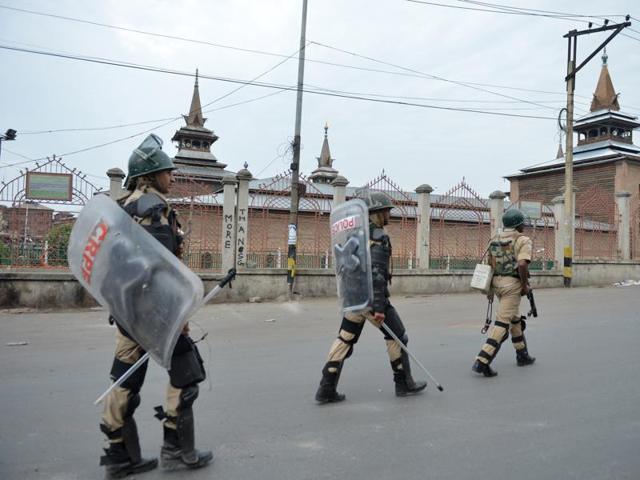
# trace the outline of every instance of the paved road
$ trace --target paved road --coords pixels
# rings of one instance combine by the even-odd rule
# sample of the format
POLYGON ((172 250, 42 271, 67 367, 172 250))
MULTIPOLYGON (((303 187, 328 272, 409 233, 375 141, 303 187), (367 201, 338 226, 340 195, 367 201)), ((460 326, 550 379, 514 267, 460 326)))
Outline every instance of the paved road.
MULTIPOLYGON (((394 397, 392 378, 380 332, 368 325, 343 373, 340 386, 348 399, 340 405, 315 406, 313 398, 327 350, 337 331, 339 321, 335 300, 305 300, 294 303, 230 304, 207 307, 196 316, 196 323, 210 334, 202 352, 209 363, 210 382, 203 383, 196 407, 198 445, 212 448, 217 459, 211 467, 184 475, 191 479, 269 480, 344 479, 560 480, 640 479, 640 287, 537 291, 540 314, 527 331, 531 353, 539 358, 533 367, 517 368, 511 344, 505 344, 494 364, 500 375, 492 380, 474 376, 469 369, 483 339, 480 333, 484 304, 481 295, 466 294, 396 298, 394 303, 407 324, 411 347, 446 388, 442 394, 430 385, 425 395, 402 399, 394 397)), ((113 329, 107 325, 104 311, 91 310, 47 313, 0 313, 0 479, 96 479, 104 476, 98 464, 103 439, 98 429, 99 409, 91 404, 107 385, 113 347, 113 329), (26 340, 27 346, 5 345, 26 340)), ((137 416, 145 453, 157 454, 161 441, 161 426, 152 416, 152 407, 161 403, 167 374, 154 364, 149 370, 137 416)), ((148 480, 184 477, 155 470, 136 478, 148 480)))

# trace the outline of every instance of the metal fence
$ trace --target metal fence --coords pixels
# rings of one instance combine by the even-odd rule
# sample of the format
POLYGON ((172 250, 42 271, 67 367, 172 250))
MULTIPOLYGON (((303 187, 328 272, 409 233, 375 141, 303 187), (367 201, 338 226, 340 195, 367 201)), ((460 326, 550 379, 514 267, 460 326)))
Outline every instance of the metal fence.
POLYGON ((618 258, 617 239, 617 212, 614 194, 594 184, 591 188, 577 193, 576 198, 575 250, 575 258, 580 259, 600 259, 610 260, 618 258))
POLYGON ((432 202, 432 209, 430 251, 430 268, 448 270, 471 269, 479 262, 486 250, 490 237, 489 207, 487 202, 478 195, 463 179, 442 196, 432 202))
MULTIPOLYGON (((481 197, 463 180, 442 195, 431 195, 430 269, 449 270, 472 269, 483 256, 490 238, 490 210, 488 201, 481 197)), ((223 220, 222 195, 204 184, 188 178, 183 178, 174 185, 169 201, 178 212, 185 235, 182 259, 191 269, 202 271, 217 271, 222 267, 222 240, 223 220)), ((247 252, 246 268, 286 268, 288 223, 290 204, 290 171, 250 190, 249 197, 247 252)), ((35 236, 35 227, 25 230, 19 220, 8 218, 17 225, 7 234, 8 217, 0 218, 0 268, 67 268, 67 238, 61 232, 69 229, 74 219, 67 216, 62 223, 53 210, 30 205, 29 220, 40 224, 35 215, 49 215, 47 231, 35 236), (20 235, 26 230, 32 235, 20 235)), ((596 185, 576 195, 575 258, 616 260, 619 256, 617 241, 618 214, 613 194, 596 185)), ((301 175, 304 192, 300 200, 298 231, 297 269, 316 268, 329 269, 333 267, 329 223, 332 201, 329 189, 320 189, 301 175)), ((405 192, 384 173, 365 184, 367 189, 383 192, 395 203, 388 229, 393 245, 393 269, 420 269, 416 254, 417 220, 417 195, 405 192)), ((541 203, 541 217, 527 223, 524 233, 533 239, 532 270, 548 270, 555 267, 555 242, 558 224, 551 206, 541 203)), ((631 254, 633 259, 640 260, 640 206, 634 203, 631 215, 631 254)), ((537 198, 532 196, 518 201, 538 202, 537 198)), ((13 213, 24 207, 19 204, 13 213)))

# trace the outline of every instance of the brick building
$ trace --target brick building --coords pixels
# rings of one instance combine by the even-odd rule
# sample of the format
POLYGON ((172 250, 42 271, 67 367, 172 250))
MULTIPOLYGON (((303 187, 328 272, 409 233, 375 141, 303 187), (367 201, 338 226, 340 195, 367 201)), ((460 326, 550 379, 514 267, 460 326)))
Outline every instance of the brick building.
MULTIPOLYGON (((586 192, 596 186, 612 196, 617 192, 627 191, 631 194, 631 211, 637 210, 640 191, 640 148, 633 143, 633 130, 639 126, 637 118, 622 111, 609 73, 606 52, 602 58, 602 66, 589 113, 576 120, 574 127, 578 140, 573 152, 574 172, 574 183, 579 198, 581 192, 586 192)), ((564 185, 564 156, 560 148, 556 159, 549 165, 525 168, 518 173, 506 177, 510 182, 510 197, 511 201, 526 200, 535 200, 550 204, 554 197, 562 193, 564 185)))
POLYGON ((6 241, 19 239, 23 240, 26 234, 27 239, 35 241, 44 239, 50 230, 53 224, 54 210, 34 202, 27 201, 8 207, 4 206, 0 206, 1 211, 0 216, 2 223, 0 230, 2 238, 6 241))

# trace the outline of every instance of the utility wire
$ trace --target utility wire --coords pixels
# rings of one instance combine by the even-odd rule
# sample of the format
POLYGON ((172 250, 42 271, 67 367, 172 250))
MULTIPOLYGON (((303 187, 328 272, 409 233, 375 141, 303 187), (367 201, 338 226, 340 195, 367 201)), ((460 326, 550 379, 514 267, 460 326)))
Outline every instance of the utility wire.
MULTIPOLYGON (((170 124, 182 118, 179 116, 160 120, 162 123, 155 125, 151 128, 138 133, 107 142, 73 151, 62 154, 61 156, 65 157, 110 145, 139 136, 170 124)), ((222 99, 227 97, 245 87, 252 84, 258 79, 269 73, 298 53, 298 50, 272 67, 258 75, 252 80, 243 84, 229 92, 204 105, 205 107, 217 102, 222 99)), ((228 105, 219 109, 232 107, 230 106, 240 105, 280 93, 287 90, 280 90, 260 97, 236 103, 235 105, 228 105)), ((45 158, 39 159, 31 159, 27 162, 21 162, 14 164, 9 164, 5 166, 14 166, 26 163, 36 162, 45 158)), ((104 59, 92 59, 89 61, 97 61, 101 64, 104 59)), ((137 124, 151 123, 149 121, 145 122, 137 122, 137 124)), ((189 112, 190 115, 195 112, 189 112)), ((29 158, 24 156, 22 158, 29 158)), ((200 110, 202 111, 202 106, 200 110)))
POLYGON ((410 68, 377 59, 354 52, 331 46, 323 43, 313 41, 311 42, 322 47, 368 60, 373 62, 378 63, 425 76, 426 77, 462 86, 494 95, 509 99, 514 100, 544 108, 555 110, 555 108, 542 104, 496 92, 464 82, 452 80, 435 75, 429 74, 410 68))
MULTIPOLYGON (((428 104, 370 98, 358 95, 340 94, 307 89, 303 89, 304 93, 333 97, 350 99, 378 103, 383 103, 441 110, 458 111, 462 112, 536 119, 555 119, 555 117, 549 117, 491 112, 478 109, 439 106, 428 104)), ((49 52, 0 45, 0 49, 3 49, 27 53, 49 56, 121 67, 182 76, 193 76, 193 74, 181 71, 145 65, 134 65, 113 60, 101 59, 49 52)), ((290 91, 296 91, 296 87, 262 82, 253 82, 246 80, 207 75, 200 75, 201 78, 217 81, 268 88, 290 91)), ((535 102, 523 101, 535 105, 535 102)), ((554 108, 545 105, 544 108, 554 108)), ((507 96, 507 98, 516 98, 507 96)))
POLYGON ((481 2, 476 0, 456 0, 459 2, 473 4, 488 7, 504 9, 522 12, 532 12, 542 14, 547 14, 565 17, 595 18, 603 19, 607 18, 620 17, 624 18, 626 15, 618 14, 614 14, 586 15, 564 12, 552 11, 546 10, 512 6, 508 5, 485 2, 481 2))
MULTIPOLYGON (((101 27, 127 31, 134 33, 183 41, 193 43, 200 44, 257 54, 287 58, 287 55, 283 54, 254 49, 241 48, 207 41, 173 35, 162 34, 143 30, 130 28, 71 17, 64 16, 0 5, 0 8, 2 8, 14 11, 75 22, 88 24, 101 27)), ((407 77, 424 78, 424 75, 420 75, 403 72, 392 71, 360 67, 353 65, 324 61, 306 57, 305 61, 315 63, 343 68, 407 77)), ((484 86, 530 92, 552 94, 565 95, 565 92, 554 92, 501 85, 466 82, 471 85, 484 86)))
MULTIPOLYGON (((421 0, 405 0, 409 2, 449 8, 483 12, 525 16, 544 17, 553 19, 564 20, 589 24, 593 24, 597 26, 603 26, 590 20, 596 18, 606 20, 606 17, 590 15, 568 14, 550 14, 534 13, 518 7, 510 7, 480 2, 474 2, 466 0, 456 0, 458 1, 471 4, 482 5, 491 8, 484 8, 468 7, 421 0)), ((640 42, 640 38, 635 37, 625 33, 621 33, 621 35, 636 41, 640 42)), ((620 15, 616 14, 607 17, 624 17, 627 15, 620 15)))

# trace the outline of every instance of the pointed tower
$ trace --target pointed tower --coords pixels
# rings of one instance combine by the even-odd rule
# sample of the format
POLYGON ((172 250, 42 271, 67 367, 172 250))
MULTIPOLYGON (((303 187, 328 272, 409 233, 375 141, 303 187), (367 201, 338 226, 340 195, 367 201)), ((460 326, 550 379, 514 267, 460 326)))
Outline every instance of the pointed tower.
POLYGON ((198 70, 196 70, 194 90, 188 114, 183 115, 186 125, 182 127, 174 134, 172 141, 176 143, 178 151, 173 160, 178 168, 175 175, 178 180, 182 177, 187 177, 207 183, 220 183, 221 178, 225 175, 226 164, 219 162, 211 151, 211 147, 219 138, 214 132, 204 127, 207 119, 203 117, 199 93, 198 70))
MULTIPOLYGON (((633 130, 640 127, 636 117, 622 111, 619 101, 619 94, 615 91, 608 66, 608 58, 605 50, 602 59, 602 65, 589 113, 575 120, 574 127, 578 140, 573 149, 574 185, 578 190, 586 190, 596 184, 614 193, 616 188, 637 192, 640 175, 640 146, 633 144, 633 130)), ((564 183, 564 153, 560 144, 555 159, 550 162, 543 162, 520 170, 520 172, 506 177, 510 182, 510 190, 513 198, 536 198, 549 203, 560 193, 564 183)))
POLYGON ((602 59, 603 62, 600 75, 593 98, 590 109, 591 113, 600 110, 610 110, 619 111, 620 107, 618 101, 618 94, 616 93, 609 73, 607 64, 608 56, 605 49, 602 59))
POLYGON ((621 112, 618 100, 619 95, 614 89, 607 63, 608 59, 606 48, 602 58, 601 70, 589 113, 575 122, 574 129, 578 135, 578 142, 574 152, 574 156, 584 150, 587 145, 596 144, 602 145, 600 142, 608 142, 611 146, 627 144, 633 144, 632 133, 634 129, 640 126, 635 117, 621 112))
POLYGON ((332 167, 334 159, 331 156, 328 140, 328 123, 324 126, 325 133, 320 156, 321 157, 317 157, 318 164, 318 168, 313 171, 309 178, 314 183, 329 184, 338 176, 338 171, 332 167))

